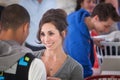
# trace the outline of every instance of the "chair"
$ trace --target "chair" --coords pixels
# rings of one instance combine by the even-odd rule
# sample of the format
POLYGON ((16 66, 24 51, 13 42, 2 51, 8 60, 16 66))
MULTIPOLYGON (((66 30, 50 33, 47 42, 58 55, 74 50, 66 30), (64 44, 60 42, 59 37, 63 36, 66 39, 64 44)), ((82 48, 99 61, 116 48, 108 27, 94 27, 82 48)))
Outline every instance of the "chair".
POLYGON ((118 75, 94 75, 96 76, 91 76, 84 79, 86 80, 120 80, 120 76, 118 75))

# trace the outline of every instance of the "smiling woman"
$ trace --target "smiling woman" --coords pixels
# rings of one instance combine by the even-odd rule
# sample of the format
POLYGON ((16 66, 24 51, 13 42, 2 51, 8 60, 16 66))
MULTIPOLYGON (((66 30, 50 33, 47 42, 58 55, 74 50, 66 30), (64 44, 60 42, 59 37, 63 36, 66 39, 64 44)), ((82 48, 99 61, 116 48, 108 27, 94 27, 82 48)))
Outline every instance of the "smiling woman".
POLYGON ((65 37, 67 30, 66 32, 67 27, 67 23, 66 18, 67 15, 65 11, 61 9, 51 9, 47 11, 43 16, 40 22, 39 29, 37 37, 39 41, 40 41, 45 45, 46 49, 41 51, 39 51, 36 53, 34 54, 38 57, 43 61, 46 67, 48 80, 54 80, 52 79, 57 80, 83 80, 83 71, 82 66, 68 55, 65 53, 62 46, 63 46, 63 41, 65 37))

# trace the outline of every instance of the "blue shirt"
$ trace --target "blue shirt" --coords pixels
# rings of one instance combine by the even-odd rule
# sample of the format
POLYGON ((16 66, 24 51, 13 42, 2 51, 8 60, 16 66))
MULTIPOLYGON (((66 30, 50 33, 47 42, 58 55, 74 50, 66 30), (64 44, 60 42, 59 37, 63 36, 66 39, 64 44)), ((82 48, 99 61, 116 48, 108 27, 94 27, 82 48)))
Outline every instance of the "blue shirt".
POLYGON ((87 26, 85 22, 84 21, 85 17, 91 16, 90 15, 86 10, 82 9, 81 9, 77 11, 72 13, 69 15, 68 15, 67 19, 69 27, 68 25, 68 32, 66 36, 64 46, 66 53, 67 53, 73 58, 79 62, 81 65, 82 63, 82 65, 84 69, 84 77, 87 77, 92 75, 93 74, 92 67, 94 63, 94 59, 93 46, 93 42, 90 36, 90 34, 87 26))
POLYGON ((42 2, 40 3, 36 0, 20 0, 19 3, 21 5, 25 8, 26 8, 30 15, 30 19, 31 17, 30 22, 30 29, 29 34, 26 40, 27 43, 34 46, 38 46, 41 45, 37 43, 38 39, 37 41, 37 31, 38 33, 40 19, 41 19, 43 14, 49 9, 57 7, 56 6, 56 0, 51 0, 53 1, 49 0, 42 0, 42 2))

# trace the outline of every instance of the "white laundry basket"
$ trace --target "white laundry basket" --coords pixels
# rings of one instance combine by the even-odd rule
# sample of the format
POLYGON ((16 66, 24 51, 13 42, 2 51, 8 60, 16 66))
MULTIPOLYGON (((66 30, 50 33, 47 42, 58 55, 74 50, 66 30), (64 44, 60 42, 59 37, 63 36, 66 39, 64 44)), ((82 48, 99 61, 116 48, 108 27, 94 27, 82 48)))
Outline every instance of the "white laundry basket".
POLYGON ((98 55, 100 68, 101 70, 101 74, 113 74, 120 75, 120 42, 111 42, 103 41, 102 40, 101 45, 103 45, 103 49, 102 49, 98 47, 97 46, 97 51, 98 55))
POLYGON ((102 48, 97 47, 97 53, 100 63, 102 63, 103 58, 108 57, 116 56, 120 56, 120 42, 113 42, 103 41, 102 40, 101 45, 104 47, 102 48))
POLYGON ((105 41, 101 41, 101 45, 104 47, 102 48, 97 47, 97 54, 100 62, 102 62, 103 58, 108 57, 114 57, 112 56, 116 57, 114 56, 120 56, 120 31, 114 31, 109 34, 96 36, 93 38, 101 38, 105 41))

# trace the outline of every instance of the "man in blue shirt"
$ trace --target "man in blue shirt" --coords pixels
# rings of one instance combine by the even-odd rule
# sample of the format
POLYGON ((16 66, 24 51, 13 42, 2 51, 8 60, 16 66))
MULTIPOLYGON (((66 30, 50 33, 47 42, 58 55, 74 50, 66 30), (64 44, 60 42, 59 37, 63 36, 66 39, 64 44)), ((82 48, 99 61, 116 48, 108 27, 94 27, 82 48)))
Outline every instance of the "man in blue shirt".
MULTIPOLYGON (((67 53, 81 64, 82 64, 82 65, 84 69, 84 76, 85 78, 92 75, 93 73, 92 67, 94 63, 94 59, 93 46, 93 40, 91 39, 89 31, 95 29, 98 33, 109 32, 109 30, 112 24, 113 24, 118 21, 120 21, 120 17, 117 13, 115 9, 112 4, 106 3, 101 3, 103 4, 98 4, 94 9, 91 15, 85 10, 83 9, 79 9, 78 11, 74 12, 69 15, 68 15, 67 19, 69 27, 68 25, 68 31, 65 41, 64 46, 66 53, 67 53)), ((99 41, 96 41, 96 43, 99 43, 99 41)))

